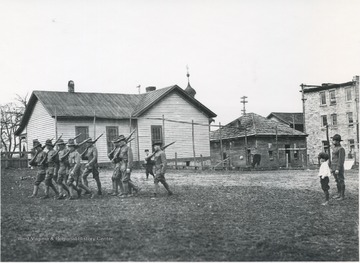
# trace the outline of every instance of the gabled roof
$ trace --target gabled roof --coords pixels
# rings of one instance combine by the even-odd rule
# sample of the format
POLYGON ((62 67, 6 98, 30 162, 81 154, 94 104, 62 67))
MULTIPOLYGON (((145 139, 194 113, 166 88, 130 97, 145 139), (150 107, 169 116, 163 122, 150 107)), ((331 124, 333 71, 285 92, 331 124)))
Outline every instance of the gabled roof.
POLYGON ((269 118, 274 117, 278 119, 284 123, 289 124, 289 125, 294 123, 292 122, 295 122, 295 124, 303 124, 303 113, 295 113, 277 112, 271 112, 267 117, 267 119, 271 119, 269 118))
POLYGON ((37 101, 42 104, 51 117, 64 118, 93 118, 96 114, 96 118, 109 119, 126 119, 139 117, 162 99, 172 92, 176 92, 190 103, 196 107, 210 118, 217 116, 210 110, 194 98, 189 95, 177 85, 174 85, 169 87, 141 94, 127 94, 105 93, 64 92, 42 91, 33 91, 18 130, 16 131, 16 135, 20 134, 26 126, 28 122, 37 101))
POLYGON ((248 113, 240 117, 221 128, 217 130, 210 133, 210 141, 216 141, 220 140, 220 133, 221 135, 221 139, 234 139, 236 138, 245 137, 245 127, 246 129, 246 136, 276 136, 276 134, 279 136, 299 136, 304 137, 308 136, 304 133, 293 129, 288 126, 288 125, 271 120, 254 113, 248 113))

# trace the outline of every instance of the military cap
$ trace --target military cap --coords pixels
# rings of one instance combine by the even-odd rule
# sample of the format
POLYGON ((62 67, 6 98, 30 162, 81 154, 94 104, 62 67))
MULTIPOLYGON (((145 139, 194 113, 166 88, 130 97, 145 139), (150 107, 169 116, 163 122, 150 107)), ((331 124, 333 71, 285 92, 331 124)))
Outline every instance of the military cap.
POLYGON ((157 141, 153 142, 152 146, 153 144, 153 146, 157 145, 161 146, 162 144, 162 142, 160 141, 157 141))
POLYGON ((329 159, 329 155, 328 154, 324 152, 320 152, 318 156, 319 160, 320 159, 328 160, 329 159))
POLYGON ((334 140, 338 141, 342 141, 341 136, 339 134, 335 134, 332 138, 334 140))
POLYGON ((33 149, 34 149, 39 146, 42 147, 42 146, 38 139, 34 139, 33 142, 33 149))
POLYGON ((59 139, 57 143, 55 144, 58 145, 65 145, 65 141, 64 143, 63 139, 59 139))
POLYGON ((45 145, 53 146, 52 141, 51 139, 47 139, 45 145))
POLYGON ((67 145, 68 146, 72 146, 72 147, 76 146, 74 139, 69 139, 67 145))
POLYGON ((116 139, 111 142, 116 143, 121 141, 126 140, 126 139, 124 135, 119 135, 116 139))

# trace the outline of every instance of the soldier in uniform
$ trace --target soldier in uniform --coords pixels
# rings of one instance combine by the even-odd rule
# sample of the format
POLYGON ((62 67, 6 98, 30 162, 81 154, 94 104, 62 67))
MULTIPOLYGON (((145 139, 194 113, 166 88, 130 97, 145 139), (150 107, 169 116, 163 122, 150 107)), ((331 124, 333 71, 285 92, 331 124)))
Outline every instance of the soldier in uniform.
POLYGON ((33 141, 33 149, 31 149, 36 151, 36 152, 33 158, 29 161, 29 165, 33 166, 37 166, 38 168, 34 185, 33 194, 28 198, 33 198, 37 196, 39 188, 39 185, 45 180, 46 172, 46 168, 47 166, 46 161, 47 155, 43 150, 41 143, 36 139, 34 140, 33 141))
POLYGON ((344 169, 345 155, 345 149, 342 147, 340 142, 342 141, 341 137, 339 134, 335 134, 332 138, 333 145, 334 145, 332 153, 331 168, 334 177, 337 185, 338 195, 334 196, 334 200, 335 199, 343 200, 345 196, 344 197, 345 189, 344 169))
POLYGON ((121 178, 120 165, 120 161, 119 157, 120 151, 120 141, 125 139, 125 137, 121 135, 113 141, 112 141, 114 145, 114 149, 108 154, 108 156, 112 163, 116 164, 115 165, 112 177, 112 191, 111 196, 115 196, 119 195, 119 187, 120 189, 120 195, 123 195, 124 191, 124 190, 121 178))
POLYGON ((76 150, 76 144, 75 144, 73 139, 69 139, 67 145, 70 153, 69 154, 69 165, 70 163, 69 178, 67 184, 69 187, 70 191, 70 195, 69 200, 71 200, 75 199, 74 192, 74 190, 77 191, 79 198, 81 195, 81 189, 84 189, 86 192, 86 194, 92 194, 90 189, 85 185, 81 182, 81 177, 80 179, 81 171, 81 159, 80 155, 76 150))
POLYGON ((69 150, 65 148, 65 143, 62 139, 58 139, 60 140, 55 144, 58 146, 58 152, 57 157, 55 157, 58 161, 59 165, 57 178, 56 182, 58 186, 58 189, 60 193, 58 199, 64 199, 65 196, 64 191, 66 191, 70 197, 70 192, 66 184, 68 174, 67 174, 69 150))
POLYGON ((173 193, 170 189, 165 179, 165 175, 167 163, 165 152, 161 149, 162 142, 155 142, 153 144, 155 152, 154 158, 155 166, 155 176, 154 180, 155 188, 154 196, 156 197, 158 193, 159 189, 159 182, 161 182, 167 191, 169 196, 170 195, 174 194, 173 193))
POLYGON ((47 158, 45 162, 47 162, 47 166, 45 180, 45 196, 41 198, 45 199, 50 197, 49 194, 49 189, 50 187, 54 190, 55 194, 60 198, 59 193, 56 188, 52 182, 53 176, 54 176, 55 162, 55 158, 57 154, 55 150, 53 149, 54 147, 51 140, 49 139, 47 139, 45 144, 48 151, 47 154, 47 158))
POLYGON ((98 191, 98 195, 102 195, 101 184, 99 176, 98 167, 98 160, 97 162, 98 153, 97 149, 94 144, 95 142, 90 138, 87 142, 86 154, 85 152, 88 162, 85 166, 85 169, 82 175, 82 178, 84 183, 88 188, 88 182, 87 178, 90 173, 92 173, 97 185, 98 191))

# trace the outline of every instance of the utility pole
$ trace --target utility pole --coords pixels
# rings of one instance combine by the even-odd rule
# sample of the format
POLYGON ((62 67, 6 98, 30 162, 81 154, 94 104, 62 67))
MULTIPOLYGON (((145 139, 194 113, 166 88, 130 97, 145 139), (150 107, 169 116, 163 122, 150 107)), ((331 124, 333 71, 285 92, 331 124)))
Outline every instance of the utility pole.
MULTIPOLYGON (((303 133, 306 133, 306 129, 305 116, 305 101, 306 101, 304 93, 304 88, 306 85, 304 84, 299 85, 301 86, 302 95, 303 117, 303 133)), ((308 163, 308 159, 307 155, 308 157, 307 150, 307 138, 305 138, 305 167, 307 167, 308 163)))
MULTIPOLYGON (((245 157, 246 165, 248 165, 248 151, 247 134, 247 129, 246 125, 244 125, 245 139, 245 157)), ((243 96, 242 98, 241 96, 241 103, 243 104, 243 108, 242 113, 243 111, 243 116, 246 116, 246 111, 245 104, 249 102, 247 101, 246 100, 247 96, 243 96)))

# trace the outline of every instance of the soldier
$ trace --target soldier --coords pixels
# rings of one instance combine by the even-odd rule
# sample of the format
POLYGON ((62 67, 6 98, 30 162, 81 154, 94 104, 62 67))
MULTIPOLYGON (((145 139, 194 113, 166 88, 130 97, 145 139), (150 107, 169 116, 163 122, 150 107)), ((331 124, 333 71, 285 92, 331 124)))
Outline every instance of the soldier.
POLYGON ((120 187, 120 195, 124 195, 124 190, 121 177, 122 173, 120 171, 120 160, 119 156, 121 147, 120 146, 120 141, 125 139, 126 138, 122 135, 112 141, 114 145, 114 149, 108 154, 109 159, 115 164, 115 166, 112 177, 112 185, 113 191, 110 195, 115 196, 119 195, 119 190, 118 190, 120 187))
POLYGON ((59 166, 57 179, 56 183, 57 183, 60 194, 58 198, 59 199, 64 199, 65 196, 64 191, 66 191, 70 197, 70 192, 66 184, 68 173, 67 175, 68 161, 68 156, 70 152, 69 151, 65 146, 65 142, 61 139, 59 139, 59 140, 56 144, 58 147, 58 151, 57 158, 59 162, 59 166))
POLYGON ((34 185, 33 194, 29 196, 29 198, 33 198, 37 196, 39 188, 40 183, 45 180, 46 172, 46 167, 47 165, 45 161, 46 161, 47 155, 43 150, 41 143, 36 139, 34 140, 33 141, 33 149, 31 149, 36 151, 36 152, 33 158, 29 161, 29 165, 34 166, 38 166, 38 169, 35 182, 34 185))
POLYGON ((85 169, 82 175, 82 178, 84 183, 86 187, 88 187, 88 183, 87 176, 91 173, 92 173, 97 185, 98 191, 98 195, 102 195, 101 184, 99 177, 98 167, 98 163, 97 159, 98 155, 97 149, 94 144, 95 143, 90 137, 89 140, 85 143, 87 143, 87 147, 85 152, 83 153, 87 158, 88 162, 85 166, 85 169))
POLYGON ((126 145, 126 139, 124 135, 120 135, 118 139, 120 149, 118 151, 117 155, 113 155, 119 160, 121 178, 124 190, 124 191, 123 195, 119 195, 120 198, 125 198, 131 196, 130 191, 131 187, 135 194, 137 194, 140 190, 140 189, 133 181, 132 182, 130 177, 133 164, 133 155, 132 151, 130 147, 126 145))
POLYGON ((75 199, 74 194, 74 189, 78 194, 79 199, 81 195, 81 188, 85 190, 87 195, 88 194, 92 194, 90 189, 85 185, 81 182, 80 173, 81 175, 81 159, 80 155, 76 150, 76 144, 75 144, 73 139, 69 139, 67 145, 70 153, 69 154, 69 165, 70 163, 69 178, 67 185, 69 186, 70 194, 69 200, 73 200, 75 199))
POLYGON ((51 187, 54 191, 58 198, 60 197, 59 193, 56 188, 53 184, 52 181, 54 174, 55 164, 55 160, 54 160, 57 154, 55 150, 52 148, 54 147, 51 140, 49 139, 47 139, 45 144, 48 151, 47 154, 47 159, 45 162, 47 161, 47 165, 45 181, 45 196, 41 198, 45 199, 50 197, 49 194, 49 187, 51 187))
POLYGON ((332 152, 331 169, 337 185, 338 194, 332 198, 336 199, 343 200, 345 196, 344 197, 345 189, 344 171, 345 153, 345 149, 341 146, 340 142, 342 141, 341 137, 339 134, 335 134, 332 138, 332 140, 334 147, 332 152))
POLYGON ((149 155, 149 150, 147 149, 145 149, 145 166, 146 172, 145 170, 146 176, 147 181, 150 173, 155 179, 154 175, 153 170, 153 168, 154 162, 153 162, 150 157, 148 160, 148 158, 150 154, 149 155))
POLYGON ((155 152, 154 156, 155 168, 155 177, 154 181, 155 187, 154 197, 156 197, 158 193, 159 189, 159 182, 161 182, 167 191, 169 195, 173 195, 173 192, 169 189, 169 185, 167 183, 165 179, 165 175, 167 162, 165 153, 161 148, 162 143, 160 142, 155 142, 153 144, 155 152))

